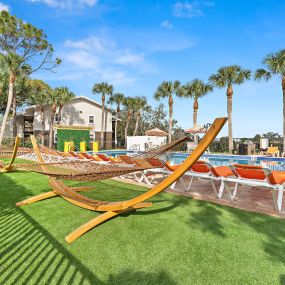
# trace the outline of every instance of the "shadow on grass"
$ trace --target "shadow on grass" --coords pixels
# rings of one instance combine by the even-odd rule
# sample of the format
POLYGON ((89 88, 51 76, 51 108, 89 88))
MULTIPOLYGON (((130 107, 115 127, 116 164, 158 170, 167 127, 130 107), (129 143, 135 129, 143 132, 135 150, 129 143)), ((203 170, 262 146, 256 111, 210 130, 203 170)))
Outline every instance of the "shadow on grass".
POLYGON ((85 266, 77 257, 72 254, 63 246, 45 229, 39 224, 28 214, 20 208, 15 207, 15 203, 35 194, 30 191, 21 185, 15 183, 7 174, 0 176, 1 185, 0 192, 0 254, 0 284, 93 284, 97 285, 118 284, 164 284, 175 285, 176 283, 167 272, 163 271, 151 273, 152 272, 138 272, 128 269, 109 276, 107 280, 100 280, 92 270, 85 266))
POLYGON ((228 211, 241 223, 245 224, 256 232, 264 236, 264 249, 267 254, 273 262, 280 262, 285 264, 285 254, 284 256, 285 248, 285 220, 280 218, 276 218, 268 216, 261 214, 252 213, 239 210, 231 208, 228 208, 228 211))
POLYGON ((190 219, 188 222, 191 227, 195 227, 203 232, 210 232, 215 235, 225 238, 227 236, 224 232, 224 227, 222 221, 222 210, 221 210, 214 204, 208 203, 204 201, 200 201, 196 200, 196 204, 197 202, 199 207, 199 211, 191 214, 190 219))
POLYGON ((164 271, 162 271, 155 273, 147 272, 142 272, 140 271, 136 272, 128 270, 125 270, 118 274, 109 276, 109 280, 106 283, 106 285, 115 285, 119 284, 130 285, 138 285, 136 284, 145 285, 174 285, 179 284, 171 278, 171 276, 164 271))
MULTIPOLYGON (((195 227, 204 232, 209 232, 222 237, 226 237, 225 231, 227 230, 224 228, 231 225, 226 223, 222 219, 228 220, 228 218, 223 217, 225 211, 229 212, 232 216, 231 218, 236 224, 245 225, 263 237, 263 245, 264 251, 272 262, 275 262, 285 264, 285 220, 257 213, 249 212, 225 206, 218 205, 203 201, 196 201, 199 207, 199 211, 191 214, 190 218, 187 222, 191 227, 195 227)), ((280 277, 280 282, 285 285, 285 274, 280 277)))

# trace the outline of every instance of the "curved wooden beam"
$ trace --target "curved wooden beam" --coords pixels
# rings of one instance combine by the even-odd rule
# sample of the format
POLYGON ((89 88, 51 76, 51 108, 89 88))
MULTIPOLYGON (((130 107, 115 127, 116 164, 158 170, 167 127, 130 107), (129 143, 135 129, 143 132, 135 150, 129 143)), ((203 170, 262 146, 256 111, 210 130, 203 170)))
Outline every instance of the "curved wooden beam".
POLYGON ((15 142, 12 156, 10 161, 8 165, 4 166, 0 171, 1 172, 8 172, 12 170, 13 166, 14 163, 16 158, 20 143, 20 138, 18 135, 15 139, 15 142))
POLYGON ((181 165, 160 183, 152 188, 148 191, 132 199, 126 201, 116 202, 100 205, 96 209, 96 211, 109 211, 111 207, 113 211, 117 209, 120 210, 126 209, 136 204, 140 203, 149 199, 159 193, 163 191, 171 185, 187 172, 190 167, 196 162, 208 147, 215 138, 222 128, 226 122, 228 118, 216 118, 211 127, 195 149, 181 165))
POLYGON ((59 195, 53 191, 48 191, 50 192, 43 193, 32 197, 24 200, 17 203, 16 202, 16 206, 20 207, 21 206, 30 204, 46 199, 57 196, 59 195))
MULTIPOLYGON (((84 203, 84 196, 82 196, 82 201, 77 200, 75 196, 79 197, 77 193, 72 200, 72 191, 77 192, 71 188, 68 189, 69 194, 65 197, 61 187, 65 186, 55 183, 54 192, 45 193, 29 199, 24 200, 30 202, 33 198, 38 201, 40 198, 44 199, 45 195, 57 196, 57 187, 58 189, 58 194, 70 202, 78 206, 95 211, 105 211, 107 212, 86 223, 66 237, 66 241, 70 243, 91 229, 107 220, 124 212, 145 207, 149 207, 152 203, 144 202, 159 193, 163 191, 170 186, 176 181, 195 163, 208 147, 220 131, 226 122, 228 118, 216 118, 211 127, 196 148, 182 164, 170 175, 157 185, 143 194, 140 195, 132 199, 126 201, 114 202, 94 201, 94 205, 89 205, 84 203)), ((36 141, 34 137, 31 137, 34 149, 40 163, 44 163, 36 141)))
POLYGON ((90 230, 102 223, 120 214, 130 211, 142 208, 144 208, 152 206, 152 202, 143 202, 145 203, 140 203, 133 206, 127 209, 120 211, 109 211, 104 213, 84 224, 74 231, 67 236, 66 235, 65 240, 69 243, 73 242, 75 240, 90 230))

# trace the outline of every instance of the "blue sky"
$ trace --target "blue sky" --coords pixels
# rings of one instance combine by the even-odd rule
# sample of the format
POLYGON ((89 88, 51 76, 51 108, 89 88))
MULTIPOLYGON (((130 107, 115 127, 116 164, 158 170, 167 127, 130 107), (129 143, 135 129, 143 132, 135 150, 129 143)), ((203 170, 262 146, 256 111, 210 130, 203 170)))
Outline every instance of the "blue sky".
MULTIPOLYGON (((241 0, 237 1, 219 0, 191 1, 146 0, 142 1, 97 0, 0 0, 0 9, 6 9, 24 20, 44 30, 55 49, 55 55, 64 60, 56 74, 45 72, 39 72, 34 76, 45 80, 52 86, 67 86, 78 95, 95 98, 91 91, 93 84, 102 81, 107 81, 113 84, 116 92, 122 92, 129 96, 146 95, 152 106, 158 103, 152 98, 156 87, 164 80, 179 80, 184 83, 195 78, 205 80, 221 66, 235 64, 254 70, 263 66, 261 62, 265 55, 285 47, 285 1, 281 0, 241 0)), ((251 81, 241 86, 234 87, 233 111, 234 137, 250 136, 270 131, 282 133, 282 103, 281 80, 276 77, 267 83, 251 81)), ((226 101, 225 90, 215 89, 213 93, 208 95, 200 100, 197 123, 202 124, 212 121, 215 116, 226 116, 226 101)), ((174 108, 174 117, 184 129, 192 126, 192 100, 176 98, 174 108)), ((227 134, 225 128, 222 134, 227 134)), ((100 101, 99 96, 95 100, 100 101)))

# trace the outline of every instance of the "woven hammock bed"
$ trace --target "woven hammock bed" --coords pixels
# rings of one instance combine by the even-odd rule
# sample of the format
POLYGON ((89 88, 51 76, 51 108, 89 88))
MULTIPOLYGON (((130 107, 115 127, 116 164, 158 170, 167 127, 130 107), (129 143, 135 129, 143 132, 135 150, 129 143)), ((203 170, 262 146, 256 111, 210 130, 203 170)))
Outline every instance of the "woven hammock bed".
POLYGON ((94 186, 89 186, 85 183, 119 176, 148 169, 153 167, 147 160, 151 158, 168 158, 168 152, 187 140, 186 137, 155 150, 132 157, 133 165, 124 163, 118 164, 101 164, 91 161, 82 161, 46 163, 43 158, 44 151, 37 143, 34 137, 32 137, 32 144, 39 163, 33 164, 11 164, 11 169, 26 170, 40 173, 49 177, 49 183, 53 190, 24 200, 15 205, 22 206, 53 197, 60 196, 69 202, 77 206, 94 211, 105 212, 80 227, 64 238, 69 244, 91 229, 105 221, 124 212, 151 206, 152 202, 145 201, 164 190, 181 177, 199 158, 215 138, 226 122, 228 118, 217 118, 196 148, 186 160, 170 175, 157 185, 137 197, 125 201, 113 202, 95 200, 87 197, 78 192, 94 189, 94 186), (73 187, 68 185, 67 181, 77 181, 83 183, 78 187, 73 187))

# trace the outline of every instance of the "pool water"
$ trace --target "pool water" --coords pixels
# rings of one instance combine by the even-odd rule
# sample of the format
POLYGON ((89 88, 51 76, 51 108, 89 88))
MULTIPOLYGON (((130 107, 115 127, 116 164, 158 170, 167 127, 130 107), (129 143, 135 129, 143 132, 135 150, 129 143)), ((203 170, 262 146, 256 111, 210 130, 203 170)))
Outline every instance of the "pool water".
MULTIPOLYGON (((221 157, 221 158, 205 156, 202 156, 202 159, 209 161, 212 165, 217 166, 225 166, 235 164, 256 165, 269 168, 272 170, 285 171, 285 162, 280 161, 260 160, 243 159, 233 158, 221 157)), ((186 157, 182 158, 181 156, 177 157, 173 156, 171 160, 174 163, 180 163, 184 161, 186 157)))
MULTIPOLYGON (((225 166, 233 164, 257 165, 264 167, 270 168, 272 170, 285 171, 285 158, 266 157, 258 156, 250 156, 224 155, 210 154, 206 154, 201 157, 208 161, 215 166, 225 166)), ((189 155, 185 153, 174 153, 171 158, 170 161, 175 164, 178 164, 184 161, 189 155)), ((119 155, 125 155, 130 154, 132 156, 133 152, 123 150, 121 151, 115 151, 109 150, 111 151, 102 151, 101 153, 111 156, 115 157, 119 155)))

